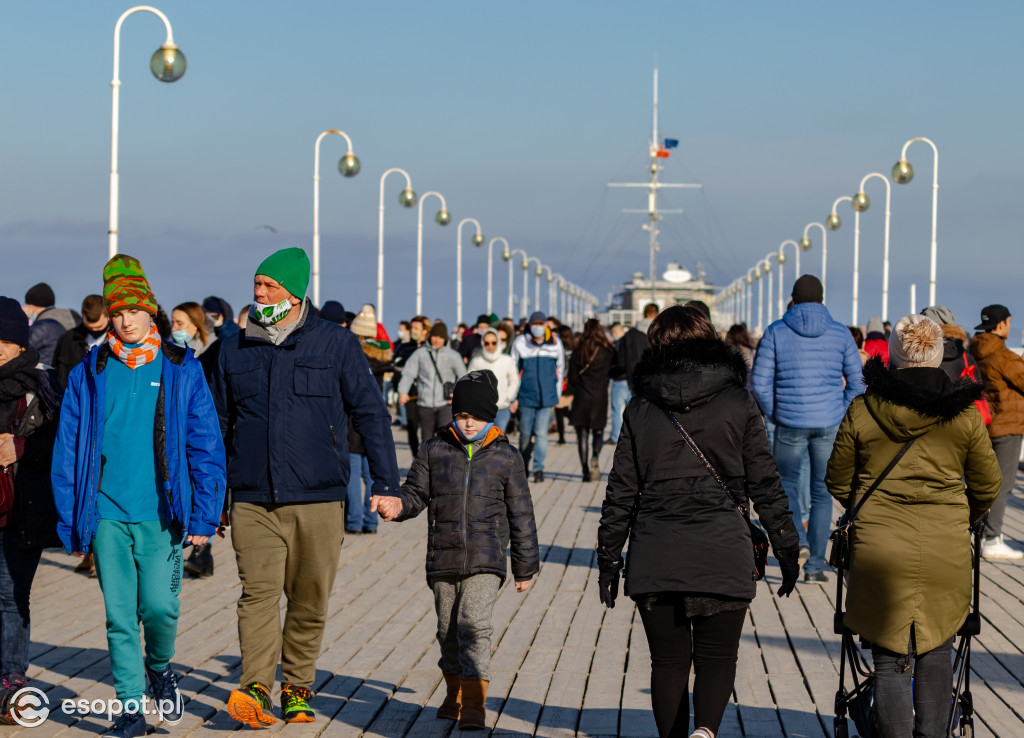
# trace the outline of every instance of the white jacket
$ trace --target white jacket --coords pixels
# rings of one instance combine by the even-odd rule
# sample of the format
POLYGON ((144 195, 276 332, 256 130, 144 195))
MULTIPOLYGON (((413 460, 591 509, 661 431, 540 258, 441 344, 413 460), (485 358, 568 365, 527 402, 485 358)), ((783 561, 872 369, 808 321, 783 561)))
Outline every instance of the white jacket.
POLYGON ((498 409, 507 409, 516 398, 519 390, 520 379, 516 364, 511 356, 500 352, 500 343, 499 351, 493 360, 482 350, 473 357, 469 364, 468 371, 489 370, 496 376, 498 389, 498 409))

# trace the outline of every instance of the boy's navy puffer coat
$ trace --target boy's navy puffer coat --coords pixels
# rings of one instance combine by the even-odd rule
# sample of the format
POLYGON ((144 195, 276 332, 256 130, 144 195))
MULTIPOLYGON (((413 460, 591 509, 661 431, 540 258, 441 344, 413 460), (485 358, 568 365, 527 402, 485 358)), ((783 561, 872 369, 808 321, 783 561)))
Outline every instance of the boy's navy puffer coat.
POLYGON ((401 492, 403 509, 399 521, 417 516, 424 508, 428 509, 428 546, 426 569, 428 581, 434 576, 464 576, 483 573, 497 574, 504 580, 507 574, 506 551, 511 541, 512 574, 516 581, 530 580, 539 571, 539 552, 533 507, 522 456, 499 429, 493 427, 470 459, 469 448, 459 440, 453 427, 449 426, 421 445, 401 492))

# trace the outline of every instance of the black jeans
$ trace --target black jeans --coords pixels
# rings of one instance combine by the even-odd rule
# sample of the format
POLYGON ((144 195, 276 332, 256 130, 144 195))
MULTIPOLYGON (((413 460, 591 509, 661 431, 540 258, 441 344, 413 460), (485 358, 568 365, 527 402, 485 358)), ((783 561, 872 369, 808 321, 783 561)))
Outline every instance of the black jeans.
POLYGON ((880 738, 944 738, 952 702, 953 675, 951 639, 925 654, 911 655, 898 654, 873 645, 872 650, 875 674, 875 692, 876 724, 880 738))
POLYGON ((407 431, 408 441, 411 453, 414 458, 418 454, 419 444, 419 434, 420 417, 418 404, 414 401, 411 401, 406 404, 406 415, 407 421, 406 425, 407 431))
POLYGON ((0 528, 0 672, 3 676, 12 675, 24 676, 27 670, 30 632, 30 621, 29 604, 31 587, 41 557, 42 549, 23 549, 19 547, 17 530, 13 528, 0 528))
POLYGON ((436 435, 437 431, 441 429, 452 422, 453 417, 450 403, 439 407, 432 408, 421 405, 418 406, 419 420, 422 433, 422 441, 425 442, 436 435))
POLYGON ((747 610, 728 611, 709 616, 687 617, 682 597, 659 596, 652 601, 638 601, 638 607, 650 648, 652 662, 651 689, 653 712, 661 738, 684 738, 689 735, 689 705, 688 684, 691 662, 695 673, 693 700, 694 706, 694 728, 705 727, 717 733, 727 704, 733 691, 739 642, 747 610))
POLYGON ((591 458, 599 458, 600 452, 603 446, 603 429, 599 430, 592 430, 580 427, 574 427, 576 432, 577 438, 578 453, 582 469, 585 473, 589 471, 589 465, 591 458), (593 440, 591 445, 591 436, 593 440))

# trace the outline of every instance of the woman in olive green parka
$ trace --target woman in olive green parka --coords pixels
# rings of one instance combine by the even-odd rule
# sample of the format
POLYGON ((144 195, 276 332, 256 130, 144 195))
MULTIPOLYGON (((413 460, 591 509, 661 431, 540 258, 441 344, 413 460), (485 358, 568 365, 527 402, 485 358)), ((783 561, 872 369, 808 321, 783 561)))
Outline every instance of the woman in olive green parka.
MULTIPOLYGON (((903 655, 906 689, 901 722, 915 722, 909 689, 914 659, 937 649, 948 653, 951 641, 969 613, 972 590, 971 525, 984 515, 999 491, 1002 476, 984 424, 974 404, 982 395, 981 386, 967 379, 954 384, 938 366, 942 355, 941 328, 924 316, 909 316, 899 321, 891 336, 889 369, 876 357, 864 366, 867 393, 853 400, 840 426, 825 478, 829 491, 848 511, 909 440, 916 441, 859 511, 851 535, 852 553, 844 624, 875 646, 876 698, 881 723, 888 673, 880 674, 878 654, 903 655)), ((917 721, 939 718, 925 713, 917 721)), ((932 735, 929 730, 913 735, 932 735)))

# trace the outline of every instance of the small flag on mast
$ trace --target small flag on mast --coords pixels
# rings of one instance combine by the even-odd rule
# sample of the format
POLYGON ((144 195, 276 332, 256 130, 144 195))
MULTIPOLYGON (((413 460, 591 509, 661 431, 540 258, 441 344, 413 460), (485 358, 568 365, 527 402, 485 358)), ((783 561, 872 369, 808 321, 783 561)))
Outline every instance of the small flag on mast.
POLYGON ((664 138, 664 149, 670 149, 678 147, 679 142, 678 139, 664 138))

